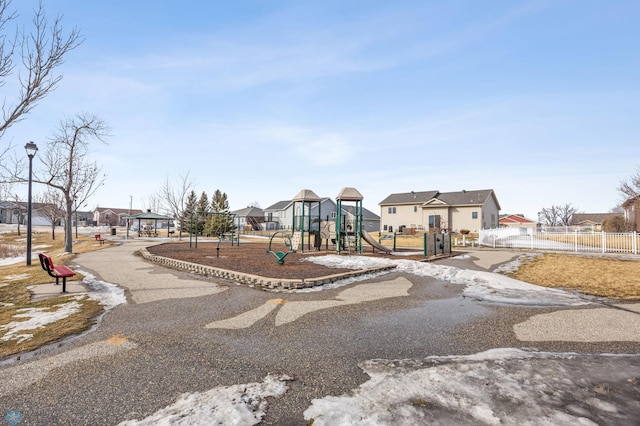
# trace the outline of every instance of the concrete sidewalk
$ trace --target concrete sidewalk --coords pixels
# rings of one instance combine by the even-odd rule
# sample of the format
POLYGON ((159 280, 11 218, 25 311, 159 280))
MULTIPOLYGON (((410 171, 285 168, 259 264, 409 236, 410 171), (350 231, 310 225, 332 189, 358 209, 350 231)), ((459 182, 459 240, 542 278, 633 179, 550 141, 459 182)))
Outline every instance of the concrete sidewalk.
POLYGON ((226 287, 219 286, 212 282, 188 277, 188 273, 183 273, 149 263, 134 253, 139 250, 153 244, 148 241, 142 240, 129 240, 115 246, 100 250, 79 254, 74 260, 74 268, 87 270, 99 276, 101 280, 121 286, 127 290, 127 298, 131 301, 138 304, 151 302, 159 300, 187 298, 215 294, 226 290, 226 287))

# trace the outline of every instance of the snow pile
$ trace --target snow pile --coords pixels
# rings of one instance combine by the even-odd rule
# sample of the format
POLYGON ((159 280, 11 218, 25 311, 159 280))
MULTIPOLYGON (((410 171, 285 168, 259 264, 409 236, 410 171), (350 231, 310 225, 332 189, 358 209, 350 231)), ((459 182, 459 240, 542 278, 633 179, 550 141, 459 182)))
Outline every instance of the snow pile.
POLYGON ((287 376, 281 376, 267 375, 262 383, 257 382, 216 388, 200 393, 184 394, 172 405, 158 411, 151 416, 139 421, 135 420, 122 422, 119 426, 150 425, 213 425, 217 424, 242 425, 254 425, 260 423, 265 414, 268 403, 266 397, 278 397, 284 394, 289 388, 284 382, 292 379, 287 376))
POLYGON ((551 288, 542 287, 530 284, 502 275, 490 272, 469 270, 448 266, 402 259, 373 258, 364 256, 354 257, 348 257, 333 255, 310 257, 308 261, 336 268, 364 269, 379 266, 396 265, 398 271, 433 278, 444 281, 465 286, 464 295, 478 300, 509 304, 518 304, 552 306, 572 306, 590 304, 581 295, 551 288))
POLYGON ((25 333, 20 333, 24 331, 37 329, 65 318, 79 312, 82 305, 76 301, 83 296, 78 296, 72 301, 47 308, 23 308, 17 310, 18 314, 13 315, 13 318, 29 318, 24 321, 14 321, 4 325, 0 326, 0 330, 8 330, 0 340, 4 341, 15 340, 19 343, 33 338, 33 334, 25 333))
POLYGON ((593 425, 601 423, 614 424, 624 420, 637 420, 640 403, 636 401, 634 385, 630 379, 640 374, 639 356, 602 356, 527 352, 516 349, 495 349, 469 356, 431 357, 421 360, 402 360, 398 361, 374 360, 364 362, 359 366, 372 378, 349 395, 333 396, 313 400, 303 417, 315 425, 450 424, 504 424, 593 425), (608 384, 590 378, 589 373, 602 367, 608 384), (609 365, 606 358, 618 358, 609 365), (616 392, 615 404, 610 397, 616 392))
POLYGON ((104 281, 96 280, 95 276, 86 271, 78 270, 84 277, 83 282, 85 284, 90 288, 90 292, 86 293, 90 298, 99 302, 108 310, 120 304, 126 304, 126 296, 123 288, 119 287, 118 286, 104 281))

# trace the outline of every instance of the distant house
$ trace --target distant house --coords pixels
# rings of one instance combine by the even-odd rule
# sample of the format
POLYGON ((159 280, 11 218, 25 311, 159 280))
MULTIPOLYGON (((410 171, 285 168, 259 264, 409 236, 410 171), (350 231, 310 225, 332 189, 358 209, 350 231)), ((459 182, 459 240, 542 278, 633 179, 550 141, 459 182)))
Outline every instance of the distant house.
POLYGON ((481 229, 498 227, 499 214, 500 206, 494 191, 491 189, 453 192, 428 191, 391 194, 380 202, 382 230, 390 232, 395 231, 403 232, 407 229, 414 229, 418 231, 458 231, 464 229, 476 232, 481 229))
POLYGON ((143 210, 136 210, 113 208, 96 207, 93 213, 93 221, 96 226, 126 226, 126 221, 124 217, 143 213, 143 210))
POLYGON ((623 203, 621 207, 623 208, 625 220, 630 226, 633 231, 640 232, 640 197, 634 197, 630 198, 623 203))
POLYGON ((510 227, 521 228, 536 229, 538 224, 536 221, 527 218, 521 214, 509 214, 507 215, 500 215, 499 223, 499 227, 510 227))
POLYGON ((622 216, 621 214, 613 213, 574 213, 572 217, 572 226, 576 226, 581 228, 581 230, 590 231, 602 231, 602 225, 605 220, 613 216, 622 216))
POLYGON ((263 229, 265 221, 265 216, 264 212, 261 208, 255 207, 249 207, 237 210, 232 212, 237 218, 237 224, 240 230, 248 230, 259 231, 263 229))
MULTIPOLYGON (((17 224, 19 223, 25 225, 27 224, 27 217, 28 203, 25 202, 0 201, 0 223, 17 224)), ((51 222, 44 213, 43 208, 48 204, 32 202, 32 225, 37 226, 50 226, 51 222)), ((60 226, 60 223, 55 224, 60 226)))

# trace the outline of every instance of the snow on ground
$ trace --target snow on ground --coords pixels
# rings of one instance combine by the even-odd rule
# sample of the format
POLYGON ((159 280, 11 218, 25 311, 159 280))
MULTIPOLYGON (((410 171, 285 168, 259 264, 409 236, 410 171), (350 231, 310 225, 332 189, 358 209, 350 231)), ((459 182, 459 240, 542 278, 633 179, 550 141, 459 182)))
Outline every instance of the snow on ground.
POLYGON ((0 259, 0 266, 6 266, 16 264, 25 261, 26 257, 26 253, 19 256, 11 257, 4 258, 0 259))
POLYGON ((372 378, 348 395, 327 397, 314 400, 304 414, 305 419, 316 425, 418 425, 422 424, 555 425, 635 424, 640 418, 640 403, 636 397, 635 382, 640 374, 640 357, 636 355, 608 356, 531 352, 514 349, 495 349, 467 356, 429 357, 422 360, 372 360, 364 362, 359 366, 372 378), (600 374, 590 375, 595 369, 600 374))
POLYGON ((463 269, 455 267, 401 259, 376 258, 363 256, 353 257, 347 257, 335 255, 309 257, 307 261, 337 268, 363 269, 394 264, 398 266, 396 270, 416 275, 430 277, 456 284, 465 285, 463 296, 473 298, 477 300, 508 304, 546 306, 571 306, 582 305, 591 303, 585 296, 561 290, 533 285, 496 273, 463 269))
MULTIPOLYGON (((106 310, 110 309, 120 304, 126 303, 126 297, 123 289, 115 285, 102 281, 96 280, 94 276, 87 272, 83 271, 81 272, 85 277, 83 281, 91 290, 86 293, 78 293, 71 302, 55 305, 50 308, 26 308, 18 309, 16 314, 12 317, 17 319, 28 318, 27 320, 13 321, 5 325, 0 325, 0 331, 6 330, 5 334, 0 338, 3 341, 15 340, 19 343, 32 338, 33 334, 21 332, 31 330, 43 327, 63 319, 80 311, 82 305, 76 301, 86 295, 102 304, 106 310)), ((13 306, 12 304, 0 303, 3 306, 13 306)))
POLYGON ((33 334, 21 332, 41 328, 79 312, 81 308, 81 304, 76 301, 83 296, 78 296, 73 300, 47 308, 24 308, 16 310, 18 313, 13 315, 13 318, 27 318, 27 320, 17 321, 13 321, 5 325, 0 325, 0 330, 7 330, 4 335, 0 340, 4 341, 15 340, 19 343, 31 339, 33 334))
POLYGON ((271 375, 267 375, 262 383, 257 382, 216 388, 200 393, 184 394, 173 404, 140 421, 136 420, 122 422, 119 426, 154 425, 224 425, 254 425, 259 423, 265 415, 265 410, 268 404, 266 397, 278 397, 284 394, 288 388, 285 382, 292 379, 286 376, 279 377, 271 375))
MULTIPOLYGON (((361 363, 360 367, 370 376, 369 380, 348 394, 314 399, 304 413, 304 420, 315 425, 409 425, 435 424, 486 425, 555 425, 639 424, 640 418, 640 403, 637 399, 637 381, 640 376, 640 357, 636 355, 583 355, 571 353, 532 352, 509 348, 499 348, 472 355, 432 357, 414 360, 371 360, 361 363)), ((268 408, 266 398, 282 396, 287 390, 286 382, 290 377, 268 375, 263 382, 220 387, 201 393, 183 394, 171 405, 142 420, 124 421, 119 426, 150 425, 201 425, 222 424, 253 425, 260 422, 268 408)))
POLYGON ((87 294, 90 298, 99 302, 108 310, 120 304, 126 304, 127 301, 124 289, 108 282, 97 280, 95 276, 88 272, 83 270, 76 270, 84 276, 83 283, 91 289, 87 294))

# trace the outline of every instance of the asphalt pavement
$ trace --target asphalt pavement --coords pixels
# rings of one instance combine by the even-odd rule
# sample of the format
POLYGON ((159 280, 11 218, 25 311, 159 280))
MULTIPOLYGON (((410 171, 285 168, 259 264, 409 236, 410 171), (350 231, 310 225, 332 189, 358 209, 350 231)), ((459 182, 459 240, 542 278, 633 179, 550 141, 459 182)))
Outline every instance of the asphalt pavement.
MULTIPOLYGON (((483 303, 461 297, 461 286, 434 279, 394 272, 342 287, 313 293, 277 293, 261 291, 224 280, 209 279, 151 264, 134 253, 150 243, 143 240, 130 240, 109 248, 76 256, 73 267, 88 271, 99 279, 123 287, 129 303, 112 308, 91 332, 0 368, 0 407, 21 412, 21 424, 57 424, 114 425, 126 420, 143 418, 171 404, 183 393, 203 392, 215 387, 262 381, 268 373, 291 376, 286 394, 270 402, 263 424, 306 425, 302 414, 314 398, 345 394, 369 380, 357 364, 370 359, 421 359, 427 356, 473 354, 493 348, 526 348, 546 351, 592 353, 640 353, 640 304, 599 305, 577 308, 512 306, 483 303)), ((439 261, 439 263, 486 271, 515 258, 518 254, 501 251, 473 251, 464 259, 439 261)))

